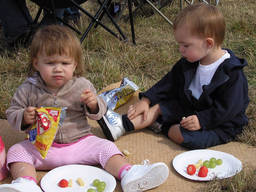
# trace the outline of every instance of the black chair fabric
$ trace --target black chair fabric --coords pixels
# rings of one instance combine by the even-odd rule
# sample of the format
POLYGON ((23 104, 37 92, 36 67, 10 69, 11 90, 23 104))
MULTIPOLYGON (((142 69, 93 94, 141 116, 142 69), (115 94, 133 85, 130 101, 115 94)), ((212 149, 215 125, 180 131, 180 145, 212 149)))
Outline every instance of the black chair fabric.
MULTIPOLYGON (((39 17, 42 11, 43 10, 55 16, 54 12, 55 9, 72 7, 73 6, 77 8, 83 13, 87 15, 91 20, 90 24, 84 32, 81 32, 81 31, 65 22, 62 18, 55 17, 55 19, 61 22, 76 32, 81 35, 80 41, 83 42, 83 41, 93 26, 97 27, 99 25, 102 27, 111 34, 121 40, 122 40, 126 41, 127 39, 123 32, 108 11, 107 7, 111 2, 111 0, 98 0, 99 6, 100 4, 99 8, 94 15, 93 15, 86 10, 81 6, 80 5, 88 0, 30 0, 37 4, 40 8, 36 17, 34 21, 34 24, 38 22, 39 17), (119 34, 119 35, 112 30, 101 22, 101 17, 102 19, 103 15, 107 15, 119 34)), ((134 33, 134 28, 132 32, 133 38, 134 39, 135 38, 134 33)), ((133 39, 134 43, 135 45, 135 39, 134 41, 133 39)))
MULTIPOLYGON (((67 8, 72 6, 73 5, 72 1, 68 0, 53 0, 54 4, 54 7, 57 8, 67 8)), ((53 7, 52 6, 52 1, 50 0, 30 0, 33 2, 39 5, 40 6, 45 6, 49 8, 53 7)), ((88 0, 74 0, 75 3, 80 4, 81 4, 87 1, 88 0)))

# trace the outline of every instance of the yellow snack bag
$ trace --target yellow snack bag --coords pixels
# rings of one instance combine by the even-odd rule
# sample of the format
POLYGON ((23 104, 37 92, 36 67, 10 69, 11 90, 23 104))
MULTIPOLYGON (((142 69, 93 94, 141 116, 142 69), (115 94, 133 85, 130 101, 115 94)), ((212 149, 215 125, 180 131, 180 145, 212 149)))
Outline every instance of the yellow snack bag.
POLYGON ((36 110, 37 112, 37 119, 35 124, 29 132, 28 138, 29 137, 29 142, 33 143, 36 148, 40 153, 43 159, 47 156, 48 151, 52 144, 59 127, 62 123, 65 117, 65 109, 53 107, 41 107, 36 110))

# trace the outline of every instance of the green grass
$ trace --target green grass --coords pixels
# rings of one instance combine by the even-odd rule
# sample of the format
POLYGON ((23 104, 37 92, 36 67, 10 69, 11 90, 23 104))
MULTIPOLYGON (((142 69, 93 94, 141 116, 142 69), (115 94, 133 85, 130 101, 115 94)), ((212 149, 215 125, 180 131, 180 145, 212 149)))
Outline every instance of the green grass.
MULTIPOLYGON (((146 90, 166 74, 180 57, 172 32, 172 27, 157 14, 152 15, 154 16, 146 17, 138 16, 134 18, 136 39, 136 46, 131 43, 130 24, 121 19, 119 22, 120 26, 128 37, 128 42, 122 42, 117 39, 100 27, 92 29, 82 45, 84 53, 86 72, 85 76, 93 83, 98 91, 108 85, 119 81, 124 77, 128 77, 138 85, 141 90, 146 90)), ((246 143, 254 147, 256 146, 256 21, 256 7, 255 0, 221 0, 218 6, 226 18, 227 30, 223 47, 232 49, 237 56, 244 58, 248 61, 248 66, 244 69, 248 79, 250 103, 247 112, 249 119, 249 124, 238 138, 240 142, 246 143)), ((26 67, 29 60, 28 53, 28 49, 20 48, 18 51, 11 53, 6 52, 0 56, 0 118, 5 119, 5 111, 8 107, 12 96, 16 89, 26 77, 26 67)), ((244 169, 241 173, 231 179, 209 182, 205 191, 212 192, 226 192, 230 191, 239 192, 249 192, 256 191, 255 178, 255 170, 244 169)), ((179 11, 179 0, 174 0, 171 6, 163 8, 162 11, 171 21, 179 11)), ((35 5, 28 0, 29 7, 35 15, 35 5)), ((83 26, 90 21, 84 16, 82 19, 83 26)), ((0 42, 0 50, 4 49, 3 44, 3 39, 0 42)), ((89 9, 93 10, 93 4, 88 2, 89 9)), ((123 13, 127 15, 127 10, 123 13)))

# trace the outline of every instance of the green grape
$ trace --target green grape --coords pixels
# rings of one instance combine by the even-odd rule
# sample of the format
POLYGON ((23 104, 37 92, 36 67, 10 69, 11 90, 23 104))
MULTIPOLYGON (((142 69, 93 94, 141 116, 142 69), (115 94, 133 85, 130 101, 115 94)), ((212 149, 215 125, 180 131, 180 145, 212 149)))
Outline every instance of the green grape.
POLYGON ((92 182, 93 186, 97 187, 100 183, 100 180, 98 179, 93 180, 93 184, 92 182))
POLYGON ((216 162, 217 165, 221 165, 223 163, 222 159, 217 159, 216 162))
POLYGON ((104 187, 105 188, 106 187, 106 183, 103 181, 99 183, 101 184, 100 185, 104 187))
POLYGON ((210 162, 216 162, 216 158, 212 157, 211 159, 210 157, 210 162))
POLYGON ((97 191, 99 192, 103 192, 105 189, 105 187, 103 186, 97 186, 97 191))
POLYGON ((210 161, 209 166, 209 168, 215 168, 216 167, 216 163, 214 161, 210 161))
POLYGON ((98 186, 97 187, 97 191, 99 192, 103 192, 105 190, 106 184, 105 182, 100 182, 98 186))
POLYGON ((86 191, 88 192, 96 192, 96 190, 92 188, 91 188, 86 191))
POLYGON ((210 162, 207 160, 206 159, 203 163, 203 166, 207 167, 208 168, 209 168, 210 162))

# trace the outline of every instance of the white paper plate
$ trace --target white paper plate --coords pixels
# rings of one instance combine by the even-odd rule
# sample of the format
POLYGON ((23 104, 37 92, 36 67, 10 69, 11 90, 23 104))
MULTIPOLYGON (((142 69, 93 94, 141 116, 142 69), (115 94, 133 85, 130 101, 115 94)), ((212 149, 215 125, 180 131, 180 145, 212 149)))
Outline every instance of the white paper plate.
POLYGON ((220 179, 227 178, 233 176, 242 170, 242 165, 241 161, 232 155, 227 153, 218 151, 210 150, 190 150, 192 151, 185 152, 178 155, 173 159, 172 163, 174 168, 177 172, 183 176, 188 179, 200 181, 208 181, 216 178, 220 179), (211 160, 209 159, 213 157, 217 159, 222 159, 223 163, 221 165, 217 165, 214 169, 208 168, 208 173, 207 177, 200 177, 199 178, 198 173, 199 168, 194 175, 191 175, 187 174, 187 166, 190 164, 196 164, 201 158, 203 161, 207 160, 211 160))
POLYGON ((96 167, 84 165, 79 165, 75 164, 73 165, 69 165, 58 167, 50 171, 45 175, 44 176, 41 181, 41 185, 42 189, 46 192, 86 192, 89 188, 93 188, 92 183, 94 179, 99 179, 100 181, 104 181, 106 184, 105 192, 113 192, 116 186, 116 181, 114 177, 110 174, 102 169, 96 167), (65 179, 67 180, 72 179, 72 187, 62 188, 58 186, 58 184, 61 179, 65 179), (85 186, 82 187, 76 182, 78 178, 80 178, 85 182, 85 186))

